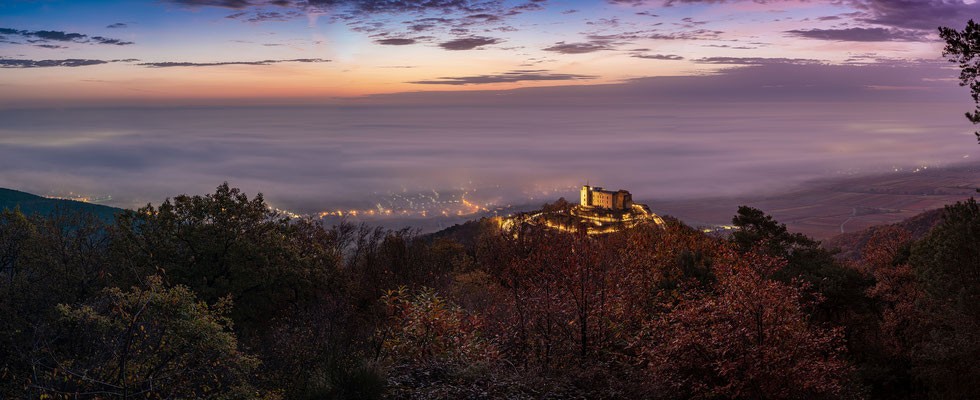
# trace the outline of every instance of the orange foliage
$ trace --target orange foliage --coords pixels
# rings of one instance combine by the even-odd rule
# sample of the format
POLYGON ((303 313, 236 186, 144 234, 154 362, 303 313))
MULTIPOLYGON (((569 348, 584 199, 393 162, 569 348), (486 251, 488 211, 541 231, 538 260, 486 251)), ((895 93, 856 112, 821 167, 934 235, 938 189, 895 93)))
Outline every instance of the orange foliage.
POLYGON ((799 398, 840 397, 847 393, 847 378, 852 370, 841 354, 844 350, 841 330, 814 325, 809 318, 805 287, 781 283, 767 278, 774 271, 785 266, 783 261, 762 256, 748 255, 733 264, 719 264, 715 269, 719 281, 713 291, 691 290, 673 309, 650 322, 637 342, 642 359, 653 379, 685 398, 799 398))
POLYGON ((407 363, 437 361, 470 363, 495 360, 498 354, 494 343, 481 334, 480 330, 483 325, 483 320, 476 315, 467 313, 453 303, 438 296, 433 290, 425 288, 410 296, 406 288, 402 287, 397 290, 387 292, 381 300, 391 313, 392 322, 380 332, 382 343, 382 355, 398 363, 407 363))

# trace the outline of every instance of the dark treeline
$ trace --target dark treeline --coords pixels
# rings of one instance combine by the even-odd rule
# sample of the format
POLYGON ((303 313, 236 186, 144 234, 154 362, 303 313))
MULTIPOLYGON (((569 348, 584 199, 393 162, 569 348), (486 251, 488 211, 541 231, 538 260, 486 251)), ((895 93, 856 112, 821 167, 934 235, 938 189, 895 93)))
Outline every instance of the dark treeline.
POLYGON ((451 398, 809 398, 970 398, 980 374, 980 309, 980 211, 973 200, 948 207, 941 222, 919 241, 897 228, 881 230, 866 244, 861 262, 846 261, 756 209, 741 207, 732 222, 741 228, 728 238, 713 237, 667 217, 666 226, 645 225, 603 236, 569 234, 526 225, 504 232, 485 220, 466 246, 453 240, 347 224, 329 227, 307 220, 287 220, 270 211, 260 196, 250 198, 225 184, 208 196, 179 196, 160 205, 122 212, 113 221, 62 211, 44 217, 5 210, 0 221, 0 398, 281 398, 290 399, 451 398))

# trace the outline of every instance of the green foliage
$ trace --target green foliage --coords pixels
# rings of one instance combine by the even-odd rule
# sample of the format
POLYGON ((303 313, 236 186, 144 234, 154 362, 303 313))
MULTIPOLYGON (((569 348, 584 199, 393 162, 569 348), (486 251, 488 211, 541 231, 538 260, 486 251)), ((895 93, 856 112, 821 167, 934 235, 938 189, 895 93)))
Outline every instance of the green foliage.
POLYGON ((927 235, 913 246, 910 261, 934 297, 947 298, 959 309, 980 316, 980 311, 975 305, 980 298, 980 232, 980 210, 975 200, 971 199, 946 207, 942 222, 927 235))
MULTIPOLYGON (((946 43, 943 52, 943 56, 948 58, 950 62, 957 63, 961 69, 960 80, 960 86, 968 86, 971 91, 971 96, 977 105, 973 112, 966 112, 966 117, 974 124, 980 123, 980 25, 970 20, 963 31, 945 27, 939 27, 940 36, 946 43)), ((980 132, 976 132, 978 139, 980 141, 980 132)))
POLYGON ((973 198, 946 207, 943 221, 921 240, 912 246, 908 264, 913 268, 925 294, 924 298, 916 304, 919 314, 928 318, 924 333, 920 333, 923 339, 914 346, 913 360, 917 364, 916 371, 920 378, 931 386, 936 395, 952 398, 970 396, 974 388, 966 383, 980 379, 980 370, 976 366, 975 360, 980 357, 980 311, 977 307, 980 296, 980 209, 973 198))
POLYGON ((36 233, 34 226, 23 213, 21 213, 19 208, 14 208, 14 210, 5 209, 0 214, 0 271, 4 272, 8 277, 8 279, 13 279, 14 275, 19 275, 22 269, 21 263, 23 263, 25 248, 25 242, 36 233))
POLYGON ((41 395, 127 398, 132 397, 157 399, 172 398, 227 398, 256 397, 255 391, 248 388, 247 377, 257 366, 257 360, 239 351, 237 341, 231 330, 232 323, 225 315, 231 304, 227 299, 212 305, 196 301, 194 294, 184 286, 167 287, 160 276, 150 276, 143 287, 135 287, 128 291, 115 288, 106 289, 93 302, 76 305, 58 305, 62 318, 54 327, 68 335, 47 343, 47 349, 33 364, 35 379, 28 380, 28 386, 41 395))
POLYGON ((739 229, 733 231, 731 240, 741 252, 756 251, 758 247, 763 246, 762 250, 773 255, 788 255, 798 247, 807 247, 812 244, 811 240, 801 233, 789 233, 785 225, 778 222, 770 215, 765 214, 762 210, 746 206, 740 206, 731 223, 739 229))
POLYGON ((105 286, 111 273, 105 253, 107 238, 102 220, 89 214, 68 213, 60 208, 56 213, 46 216, 35 214, 27 216, 17 210, 0 212, 0 316, 0 375, 7 377, 0 380, 0 397, 11 397, 23 390, 23 380, 33 374, 30 365, 39 350, 38 342, 51 336, 51 323, 60 317, 55 307, 58 303, 76 303, 96 294, 105 286))
POLYGON ((784 224, 779 223, 761 210, 741 205, 732 221, 738 229, 733 232, 731 242, 742 252, 757 252, 786 260, 786 266, 774 272, 774 278, 787 283, 794 279, 800 279, 817 289, 827 300, 820 305, 825 318, 839 317, 841 312, 868 308, 864 301, 864 292, 871 285, 870 281, 857 270, 843 265, 835 259, 835 252, 820 248, 820 242, 815 241, 800 233, 790 233, 784 224))
POLYGON ((326 245, 315 240, 326 234, 319 225, 293 225, 285 218, 280 217, 265 204, 261 194, 252 199, 225 184, 217 188, 216 193, 203 196, 176 196, 173 201, 168 200, 156 208, 150 205, 135 211, 126 211, 117 218, 114 228, 113 251, 133 271, 130 280, 145 274, 164 273, 170 281, 187 286, 209 303, 231 294, 236 306, 232 313, 233 319, 246 328, 269 321, 279 308, 303 301, 314 295, 315 285, 327 283, 337 267, 337 256, 314 246, 326 245))

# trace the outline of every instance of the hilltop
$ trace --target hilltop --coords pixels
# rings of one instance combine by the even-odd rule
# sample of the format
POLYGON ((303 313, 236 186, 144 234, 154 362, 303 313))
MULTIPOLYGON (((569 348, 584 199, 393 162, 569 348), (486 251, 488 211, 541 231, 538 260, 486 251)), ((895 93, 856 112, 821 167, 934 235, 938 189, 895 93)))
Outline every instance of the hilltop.
POLYGON ((0 210, 5 209, 13 209, 18 207, 25 214, 34 214, 49 215, 59 209, 88 212, 100 218, 109 220, 123 209, 113 207, 71 200, 61 199, 52 199, 20 191, 10 189, 0 188, 0 210))
MULTIPOLYGON (((480 233, 489 225, 506 227, 518 222, 530 225, 545 226, 564 231, 569 231, 582 224, 594 225, 597 215, 592 215, 596 210, 583 210, 580 206, 568 204, 560 198, 557 202, 543 205, 539 210, 521 213, 511 217, 482 218, 455 225, 426 235, 429 239, 445 238, 454 240, 467 248, 473 248, 480 233), (592 218, 582 217, 583 212, 592 218)), ((898 222, 875 225, 856 231, 836 235, 821 241, 821 247, 829 250, 840 249, 840 257, 849 260, 860 260, 867 243, 876 233, 892 228, 899 228, 909 232, 913 240, 919 240, 941 221, 945 209, 939 208, 919 213, 898 222)), ((643 215, 632 215, 636 218, 632 223, 647 221, 659 225, 663 225, 663 218, 648 211, 643 215)), ((610 233, 626 226, 622 222, 607 223, 606 228, 610 233)), ((601 233, 602 225, 590 226, 590 233, 601 233)))

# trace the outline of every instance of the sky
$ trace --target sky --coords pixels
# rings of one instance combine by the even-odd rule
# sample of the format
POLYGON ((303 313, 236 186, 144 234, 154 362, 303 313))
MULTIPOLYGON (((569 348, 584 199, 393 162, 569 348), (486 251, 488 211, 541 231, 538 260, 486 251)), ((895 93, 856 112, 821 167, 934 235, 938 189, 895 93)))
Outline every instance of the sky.
MULTIPOLYGON (((10 0, 0 3, 0 85, 4 92, 2 107, 89 105, 275 102, 331 102, 377 94, 424 91, 497 90, 541 86, 610 84, 660 76, 698 76, 730 68, 765 63, 855 65, 878 66, 936 61, 942 49, 935 30, 940 25, 959 27, 980 12, 980 5, 970 0, 590 0, 157 0, 153 1, 109 0, 10 0)), ((908 86, 929 86, 913 77, 908 86)))
POLYGON ((780 191, 810 179, 957 164, 980 157, 965 112, 972 108, 967 90, 958 86, 956 66, 943 60, 937 26, 963 27, 969 18, 980 15, 980 4, 966 0, 610 0, 606 1, 504 0, 213 0, 97 1, 6 0, 0 3, 0 187, 50 194, 113 195, 115 206, 134 207, 181 193, 207 193, 224 180, 251 193, 264 192, 274 205, 305 212, 346 208, 370 209, 392 194, 495 188, 484 200, 498 205, 541 200, 533 194, 588 183, 631 190, 637 200, 780 191))

